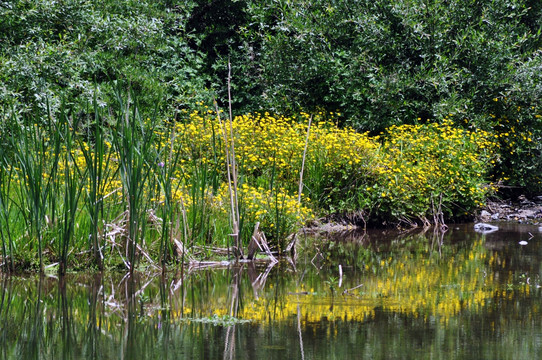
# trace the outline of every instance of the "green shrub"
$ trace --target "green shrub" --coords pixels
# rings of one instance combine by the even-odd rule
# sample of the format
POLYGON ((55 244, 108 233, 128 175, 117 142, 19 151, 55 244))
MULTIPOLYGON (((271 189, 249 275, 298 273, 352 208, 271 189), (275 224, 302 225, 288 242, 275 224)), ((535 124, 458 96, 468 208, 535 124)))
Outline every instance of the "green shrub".
POLYGON ((367 189, 372 195, 375 205, 375 212, 392 218, 408 220, 414 217, 426 221, 441 213, 448 218, 468 215, 475 209, 484 205, 487 196, 494 191, 487 181, 489 171, 498 159, 496 155, 498 144, 494 136, 482 130, 471 132, 453 126, 451 120, 444 120, 443 124, 409 125, 393 126, 386 130, 378 170, 380 175, 375 184, 367 189))

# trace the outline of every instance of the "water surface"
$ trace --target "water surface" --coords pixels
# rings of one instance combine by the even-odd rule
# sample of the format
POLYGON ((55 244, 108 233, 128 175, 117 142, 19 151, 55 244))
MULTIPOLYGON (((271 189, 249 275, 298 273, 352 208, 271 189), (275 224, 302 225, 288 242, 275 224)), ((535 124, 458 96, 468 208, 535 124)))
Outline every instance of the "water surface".
POLYGON ((247 359, 344 359, 348 358, 391 359, 532 359, 542 357, 542 296, 541 285, 542 235, 536 226, 499 223, 500 231, 485 235, 474 233, 471 224, 454 226, 444 234, 432 230, 401 233, 395 231, 346 234, 328 239, 321 237, 302 237, 297 260, 292 262, 246 264, 197 269, 180 269, 163 277, 152 273, 141 273, 132 278, 117 273, 99 274, 73 274, 60 279, 53 276, 0 276, 0 358, 4 359, 247 359))

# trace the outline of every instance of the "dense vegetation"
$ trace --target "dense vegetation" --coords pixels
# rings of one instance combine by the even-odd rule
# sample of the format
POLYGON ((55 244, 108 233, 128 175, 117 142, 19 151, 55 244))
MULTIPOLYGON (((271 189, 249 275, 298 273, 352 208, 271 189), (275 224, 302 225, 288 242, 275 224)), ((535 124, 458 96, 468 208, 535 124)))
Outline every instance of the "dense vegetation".
POLYGON ((494 1, 319 1, 177 1, 36 1, 18 0, 0 4, 0 193, 0 230, 3 264, 8 268, 58 262, 63 273, 75 255, 98 266, 124 264, 133 271, 141 258, 163 266, 177 254, 189 258, 201 250, 194 245, 246 247, 257 223, 275 249, 284 250, 286 236, 308 219, 329 212, 354 213, 353 220, 393 223, 429 223, 470 214, 500 185, 518 186, 518 191, 534 193, 542 189, 541 170, 542 104, 540 98, 542 5, 535 1, 498 0, 494 1))
POLYGON ((501 162, 494 170, 495 181, 503 180, 514 186, 529 186, 519 191, 535 193, 541 190, 540 176, 541 90, 540 84, 542 3, 530 0, 466 1, 445 1, 410 0, 402 2, 374 1, 303 1, 277 0, 269 2, 192 0, 188 1, 34 1, 18 0, 0 3, 0 104, 4 121, 14 112, 18 116, 49 110, 57 111, 63 98, 69 104, 91 102, 95 96, 100 106, 114 108, 114 81, 123 79, 144 109, 155 107, 168 117, 175 117, 181 109, 191 109, 197 101, 209 102, 213 94, 222 105, 227 103, 226 84, 228 60, 232 65, 232 87, 234 112, 241 114, 258 110, 290 115, 303 111, 341 111, 340 124, 347 124, 358 130, 377 133, 392 125, 439 121, 452 114, 455 125, 475 129, 479 128, 497 133, 503 146, 501 162))

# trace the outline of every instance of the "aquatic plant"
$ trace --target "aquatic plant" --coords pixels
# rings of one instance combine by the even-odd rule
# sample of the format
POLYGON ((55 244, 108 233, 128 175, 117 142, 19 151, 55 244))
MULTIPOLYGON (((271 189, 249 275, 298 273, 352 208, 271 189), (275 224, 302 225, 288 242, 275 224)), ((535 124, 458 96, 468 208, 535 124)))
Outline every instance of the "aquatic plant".
POLYGON ((63 194, 62 201, 54 201, 52 207, 53 209, 51 222, 58 222, 56 229, 57 247, 59 266, 59 274, 64 276, 68 267, 68 255, 71 250, 70 246, 73 240, 76 222, 79 211, 79 201, 83 188, 84 184, 80 179, 82 174, 74 158, 74 150, 76 133, 75 132, 76 124, 71 124, 66 112, 62 108, 60 117, 54 125, 55 131, 53 135, 55 145, 55 151, 54 155, 58 160, 58 167, 61 174, 57 174, 58 178, 54 181, 52 190, 53 196, 63 194))
POLYGON ((98 269, 103 270, 103 257, 102 248, 104 244, 102 235, 104 231, 104 199, 110 195, 109 191, 117 191, 109 188, 114 184, 112 178, 114 170, 111 161, 112 147, 107 145, 104 118, 95 100, 93 104, 94 119, 85 132, 77 136, 78 146, 81 156, 77 156, 76 163, 86 170, 82 173, 87 178, 83 180, 85 185, 84 197, 84 201, 90 222, 89 234, 90 238, 90 248, 93 260, 98 269), (83 139, 92 139, 91 144, 83 139), (82 155, 83 161, 79 160, 82 155))
POLYGON ((29 123, 22 127, 13 140, 15 149, 13 166, 17 169, 17 180, 21 185, 14 188, 18 202, 19 211, 17 215, 21 215, 26 226, 29 231, 18 235, 26 239, 26 245, 31 254, 34 252, 34 247, 37 243, 36 253, 30 256, 37 256, 39 269, 43 272, 44 266, 43 254, 45 250, 43 240, 44 226, 50 218, 49 200, 54 201, 54 197, 52 193, 53 185, 52 181, 55 179, 58 161, 58 156, 51 158, 52 146, 49 141, 52 132, 35 123, 29 123))
POLYGON ((182 320, 186 321, 200 323, 209 324, 215 326, 219 326, 226 327, 241 324, 251 323, 251 319, 241 319, 228 315, 224 315, 220 316, 215 314, 215 315, 209 317, 201 318, 187 318, 182 320))
POLYGON ((154 145, 155 138, 154 129, 155 123, 143 120, 136 106, 130 107, 130 98, 125 100, 118 96, 121 110, 117 116, 117 122, 113 130, 113 144, 119 164, 119 174, 122 185, 125 205, 127 209, 127 217, 128 221, 125 248, 126 246, 126 257, 129 263, 130 274, 136 269, 138 259, 137 255, 140 251, 140 240, 145 230, 146 222, 145 215, 148 209, 149 193, 146 189, 156 157, 154 145))
POLYGON ((13 209, 13 202, 9 199, 13 175, 13 167, 9 165, 9 161, 6 156, 6 152, 3 146, 0 150, 0 238, 2 242, 2 253, 3 269, 5 269, 9 272, 14 270, 14 245, 11 233, 12 232, 11 219, 10 213, 13 209))

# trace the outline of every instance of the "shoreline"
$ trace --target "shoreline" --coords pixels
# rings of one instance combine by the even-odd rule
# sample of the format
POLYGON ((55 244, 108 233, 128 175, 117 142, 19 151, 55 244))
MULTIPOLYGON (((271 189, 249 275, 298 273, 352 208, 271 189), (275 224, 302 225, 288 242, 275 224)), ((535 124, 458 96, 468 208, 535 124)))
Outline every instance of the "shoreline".
POLYGON ((517 201, 505 200, 498 200, 488 201, 487 205, 475 216, 475 222, 493 222, 504 221, 517 222, 523 224, 537 225, 542 224, 542 200, 536 197, 532 200, 528 199, 524 196, 520 196, 517 201))

